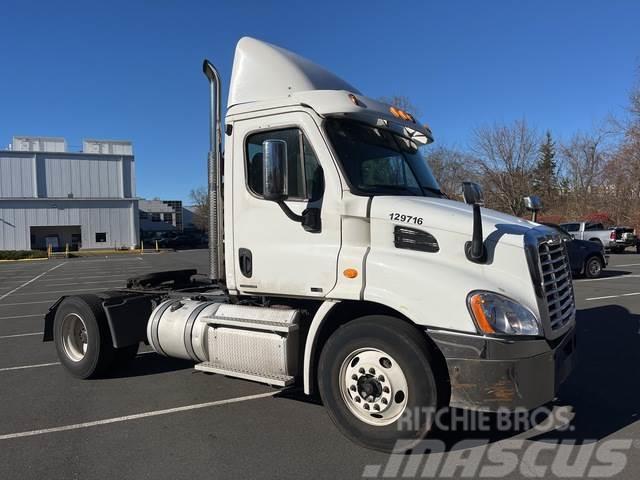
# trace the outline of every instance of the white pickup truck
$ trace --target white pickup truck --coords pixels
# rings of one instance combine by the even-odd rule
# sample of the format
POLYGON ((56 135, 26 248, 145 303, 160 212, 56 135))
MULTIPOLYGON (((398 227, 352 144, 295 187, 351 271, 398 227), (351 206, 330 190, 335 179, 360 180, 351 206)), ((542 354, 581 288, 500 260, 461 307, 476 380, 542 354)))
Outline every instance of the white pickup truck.
POLYGON ((613 228, 605 228, 602 223, 592 222, 569 222, 560 224, 561 227, 565 230, 575 239, 592 241, 601 244, 606 249, 611 248, 615 242, 615 237, 612 237, 613 228))

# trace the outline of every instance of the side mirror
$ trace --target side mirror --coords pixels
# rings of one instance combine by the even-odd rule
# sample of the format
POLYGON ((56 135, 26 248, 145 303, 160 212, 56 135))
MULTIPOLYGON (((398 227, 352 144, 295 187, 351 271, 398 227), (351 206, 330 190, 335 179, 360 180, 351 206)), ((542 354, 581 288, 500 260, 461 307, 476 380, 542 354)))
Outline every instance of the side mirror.
POLYGON ((287 143, 283 140, 265 140, 262 145, 263 147, 263 195, 264 199, 272 201, 279 202, 286 200, 288 196, 288 177, 287 154, 287 143))
POLYGON ((472 182, 462 182, 462 192, 465 203, 472 205, 478 205, 482 206, 484 203, 483 193, 480 185, 476 183, 472 182))
POLYGON ((536 212, 542 209, 542 202, 539 196, 528 196, 524 197, 525 207, 527 210, 531 211, 536 212))
POLYGON ((532 212, 532 221, 537 222, 537 214, 542 208, 542 202, 539 196, 532 195, 533 196, 524 197, 525 208, 532 212))

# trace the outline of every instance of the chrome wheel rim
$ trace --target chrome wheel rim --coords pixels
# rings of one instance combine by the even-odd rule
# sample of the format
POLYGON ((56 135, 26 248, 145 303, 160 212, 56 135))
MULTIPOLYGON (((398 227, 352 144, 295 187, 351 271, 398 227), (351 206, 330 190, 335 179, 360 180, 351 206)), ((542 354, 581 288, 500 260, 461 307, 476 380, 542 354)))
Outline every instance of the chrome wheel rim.
POLYGON ((600 266, 599 262, 594 260, 589 263, 589 271, 591 275, 595 275, 599 274, 600 270, 600 266))
POLYGON ((406 377, 400 365, 388 353, 372 348, 361 348, 348 355, 341 365, 339 383, 343 400, 351 412, 360 420, 370 425, 379 426, 389 425, 398 419, 404 412, 407 406, 408 388, 406 377))
POLYGON ((65 353, 68 358, 74 362, 79 362, 85 357, 88 345, 88 336, 85 322, 80 316, 74 313, 70 313, 63 319, 62 328, 62 342, 65 353))

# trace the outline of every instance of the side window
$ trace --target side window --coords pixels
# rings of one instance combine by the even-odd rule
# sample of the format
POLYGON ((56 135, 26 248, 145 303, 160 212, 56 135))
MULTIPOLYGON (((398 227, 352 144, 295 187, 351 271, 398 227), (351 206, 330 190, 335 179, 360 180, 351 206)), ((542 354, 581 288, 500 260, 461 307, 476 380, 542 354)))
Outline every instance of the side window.
POLYGON ((268 139, 284 140, 287 145, 288 187, 289 198, 296 200, 316 200, 321 197, 324 189, 323 173, 316 156, 301 130, 295 128, 256 133, 247 137, 246 148, 246 163, 247 185, 252 192, 259 196, 263 195, 263 160, 262 143, 268 139))
POLYGON ((593 231, 598 230, 604 230, 604 228, 603 224, 599 223, 590 223, 585 226, 585 230, 593 231))
POLYGON ((580 224, 576 223, 571 223, 569 224, 563 224, 561 225, 566 231, 571 232, 576 232, 580 230, 580 224))

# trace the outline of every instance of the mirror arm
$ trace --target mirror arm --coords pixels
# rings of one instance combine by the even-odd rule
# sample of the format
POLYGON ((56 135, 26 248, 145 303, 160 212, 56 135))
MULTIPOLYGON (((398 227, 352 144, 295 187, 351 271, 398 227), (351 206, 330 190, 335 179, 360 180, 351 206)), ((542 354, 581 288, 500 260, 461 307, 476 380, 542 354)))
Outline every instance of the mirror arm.
POLYGON ((474 203, 473 208, 473 226, 472 241, 465 244, 465 252, 468 259, 475 263, 485 263, 487 258, 487 254, 483 239, 482 219, 481 216, 480 205, 474 203))
POLYGON ((287 217, 291 220, 298 223, 302 223, 303 219, 303 215, 298 215, 291 210, 285 202, 281 200, 276 202, 280 207, 287 217))

